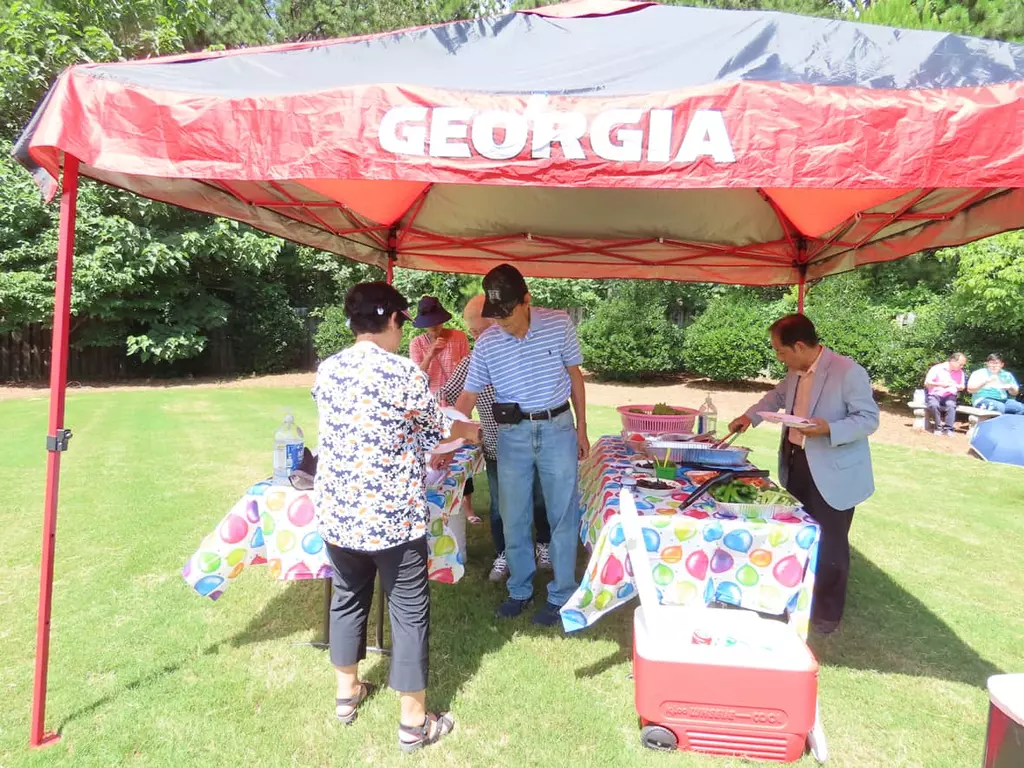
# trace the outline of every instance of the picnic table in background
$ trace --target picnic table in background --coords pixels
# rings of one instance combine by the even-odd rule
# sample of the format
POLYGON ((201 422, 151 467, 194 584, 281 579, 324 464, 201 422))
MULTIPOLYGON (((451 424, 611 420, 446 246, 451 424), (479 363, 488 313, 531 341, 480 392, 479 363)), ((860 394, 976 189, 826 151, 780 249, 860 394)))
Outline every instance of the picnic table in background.
MULTIPOLYGON (((641 489, 636 491, 636 505, 641 518, 644 541, 661 603, 668 605, 707 605, 715 602, 775 615, 786 615, 803 638, 807 636, 820 529, 816 522, 801 509, 769 519, 746 519, 721 511, 709 496, 682 510, 696 486, 683 473, 677 478, 684 486, 683 490, 670 496, 645 495, 641 489)), ((581 538, 591 556, 579 588, 562 609, 563 626, 567 632, 583 629, 631 598, 636 592, 618 509, 622 473, 632 468, 628 458, 634 453, 619 437, 602 436, 580 468, 581 538)))
MULTIPOLYGON (((268 564, 271 577, 283 580, 330 579, 331 571, 324 544, 317 530, 312 491, 303 491, 262 481, 252 486, 203 540, 198 549, 187 561, 182 571, 185 580, 199 595, 216 600, 249 565, 268 564)), ((466 479, 482 469, 483 458, 479 448, 460 448, 448 469, 437 482, 427 486, 426 499, 430 515, 428 525, 428 578, 443 583, 454 583, 461 579, 465 571, 464 526, 461 533, 450 525, 459 513, 466 479)))

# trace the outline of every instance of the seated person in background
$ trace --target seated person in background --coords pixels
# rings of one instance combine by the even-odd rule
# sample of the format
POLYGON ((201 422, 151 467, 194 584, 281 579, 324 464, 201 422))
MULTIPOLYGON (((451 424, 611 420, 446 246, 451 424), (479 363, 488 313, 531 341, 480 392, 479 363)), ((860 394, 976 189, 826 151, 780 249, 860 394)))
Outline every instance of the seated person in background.
POLYGON ((967 388, 972 397, 972 405, 978 408, 987 409, 1009 414, 1024 414, 1024 405, 1014 399, 1019 394, 1019 385, 1013 374, 1003 369, 1004 365, 1002 357, 997 354, 990 354, 986 361, 986 367, 973 372, 969 378, 967 388))
POLYGON ((966 388, 964 369, 967 361, 966 356, 959 351, 950 356, 947 362, 934 365, 929 370, 925 378, 926 404, 929 411, 936 435, 954 436, 957 401, 958 394, 966 388), (940 420, 940 410, 945 418, 940 420))
POLYGON ((414 327, 427 330, 423 334, 411 340, 409 351, 410 359, 428 375, 430 392, 437 395, 462 360, 469 356, 470 351, 467 337, 461 331, 445 328, 445 324, 452 319, 452 315, 444 308, 436 297, 424 296, 419 302, 417 315, 413 322, 414 327))

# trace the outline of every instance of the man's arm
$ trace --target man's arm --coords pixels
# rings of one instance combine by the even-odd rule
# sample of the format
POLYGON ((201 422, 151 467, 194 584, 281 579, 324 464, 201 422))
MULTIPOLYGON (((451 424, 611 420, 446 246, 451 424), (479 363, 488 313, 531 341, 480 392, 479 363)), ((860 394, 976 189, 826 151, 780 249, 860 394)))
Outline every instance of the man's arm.
POLYGON ((828 424, 831 446, 838 446, 866 438, 877 430, 879 425, 879 408, 874 399, 870 379, 864 367, 856 365, 847 372, 842 383, 843 398, 849 414, 844 418, 828 424))
POLYGON ((756 414, 761 411, 777 412, 785 407, 785 386, 786 377, 784 379, 742 415, 733 420, 729 425, 729 432, 743 432, 751 426, 757 426, 764 420, 756 414))
POLYGON ((785 392, 787 380, 790 374, 787 374, 773 389, 768 392, 756 403, 746 410, 745 414, 751 421, 752 426, 757 426, 764 420, 756 414, 761 411, 776 412, 785 408, 785 403, 786 397, 785 392))
POLYGON ((477 393, 466 390, 464 390, 458 399, 455 405, 455 409, 463 413, 465 416, 470 417, 478 397, 477 393))
POLYGON ((442 386, 440 391, 446 402, 450 404, 455 403, 458 397, 463 390, 468 373, 469 359, 467 358, 459 362, 448 381, 442 386))
POLYGON ((579 449, 578 457, 581 461, 589 456, 590 445, 587 433, 586 404, 585 385, 583 375, 579 366, 572 366, 567 369, 571 383, 571 396, 573 408, 576 418, 577 437, 579 449))
POLYGON ((985 375, 979 375, 982 371, 977 371, 971 375, 968 380, 967 389, 968 393, 973 394, 983 388, 987 382, 985 375))
POLYGON ((476 403, 478 395, 488 385, 492 383, 486 359, 486 343, 478 342, 475 352, 470 355, 466 379, 463 385, 463 390, 454 407, 469 418, 476 403))
POLYGON ((1015 398, 1019 393, 1019 386, 1017 381, 1012 374, 1008 374, 1010 381, 1006 388, 1009 396, 1015 398))

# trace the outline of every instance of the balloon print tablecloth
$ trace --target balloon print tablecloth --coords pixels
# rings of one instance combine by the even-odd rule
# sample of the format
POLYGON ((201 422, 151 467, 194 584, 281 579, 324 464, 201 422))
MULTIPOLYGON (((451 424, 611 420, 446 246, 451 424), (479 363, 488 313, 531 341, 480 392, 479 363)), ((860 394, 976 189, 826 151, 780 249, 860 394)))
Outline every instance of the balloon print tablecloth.
MULTIPOLYGON (((742 519, 718 510, 709 495, 680 512, 694 485, 682 472, 678 478, 685 490, 672 496, 647 496, 639 489, 635 496, 650 564, 662 604, 683 605, 722 603, 776 615, 786 615, 803 638, 807 634, 820 527, 802 510, 768 519, 742 519)), ((592 555, 580 587, 561 610, 565 631, 580 630, 634 596, 636 590, 618 510, 622 473, 631 469, 629 460, 632 450, 617 437, 604 437, 596 444, 589 459, 580 468, 581 538, 592 555)))
MULTIPOLYGON (((253 485, 202 543, 183 568, 182 574, 187 583, 201 595, 216 601, 247 566, 268 563, 272 577, 284 580, 297 580, 330 577, 331 571, 323 541, 317 531, 311 491, 300 491, 287 486, 276 486, 266 481, 253 485)), ((463 576, 465 559, 458 537, 449 526, 449 515, 459 510, 466 479, 480 470, 483 462, 481 451, 474 449, 461 449, 440 481, 428 486, 426 495, 430 516, 428 539, 428 573, 431 580, 448 583, 456 582, 463 576)))

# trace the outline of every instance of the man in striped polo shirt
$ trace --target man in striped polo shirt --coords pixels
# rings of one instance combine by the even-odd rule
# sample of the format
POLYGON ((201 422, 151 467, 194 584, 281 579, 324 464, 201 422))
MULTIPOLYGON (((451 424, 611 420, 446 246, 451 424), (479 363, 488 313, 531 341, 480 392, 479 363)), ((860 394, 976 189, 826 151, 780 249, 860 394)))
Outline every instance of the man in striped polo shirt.
POLYGON ((575 565, 579 523, 577 484, 578 461, 588 455, 590 447, 586 432, 585 393, 581 369, 582 355, 574 326, 566 312, 532 307, 530 294, 521 273, 509 264, 502 264, 489 272, 482 282, 486 298, 482 315, 494 319, 496 324, 481 335, 472 354, 465 387, 456 407, 468 416, 484 388, 491 384, 495 391, 494 416, 499 425, 498 448, 499 504, 506 542, 509 598, 497 608, 498 618, 512 618, 521 614, 533 599, 533 577, 536 569, 531 532, 534 473, 539 477, 551 530, 550 554, 555 578, 548 584, 547 603, 534 617, 534 623, 550 626, 560 622, 559 609, 576 590, 575 565), (570 397, 577 421, 570 411, 570 397))

